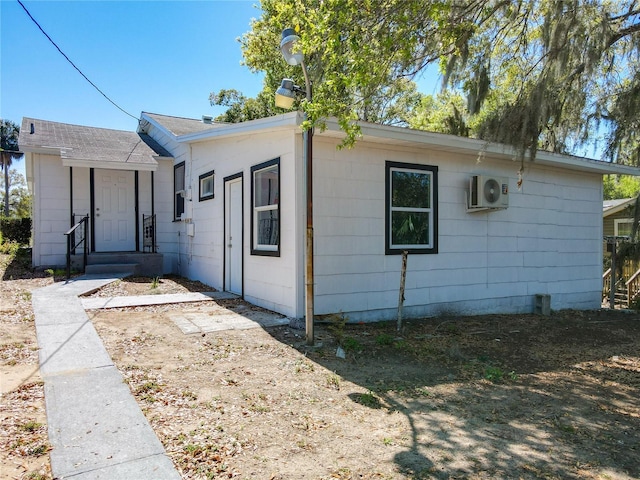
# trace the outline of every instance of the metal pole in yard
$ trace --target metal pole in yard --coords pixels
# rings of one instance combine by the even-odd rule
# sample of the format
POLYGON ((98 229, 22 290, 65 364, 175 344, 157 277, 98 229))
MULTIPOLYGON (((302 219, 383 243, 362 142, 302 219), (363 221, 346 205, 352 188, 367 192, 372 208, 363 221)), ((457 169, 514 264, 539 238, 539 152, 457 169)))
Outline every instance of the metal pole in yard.
POLYGON ((610 309, 615 309, 615 305, 616 275, 616 253, 617 242, 615 236, 612 240, 611 263, 611 275, 610 282, 611 280, 610 289, 610 309))
POLYGON ((402 327, 402 317, 403 303, 405 299, 404 296, 406 276, 407 263, 408 255, 408 251, 404 250, 402 256, 401 279, 400 284, 399 297, 398 310, 397 327, 397 331, 400 331, 402 327))

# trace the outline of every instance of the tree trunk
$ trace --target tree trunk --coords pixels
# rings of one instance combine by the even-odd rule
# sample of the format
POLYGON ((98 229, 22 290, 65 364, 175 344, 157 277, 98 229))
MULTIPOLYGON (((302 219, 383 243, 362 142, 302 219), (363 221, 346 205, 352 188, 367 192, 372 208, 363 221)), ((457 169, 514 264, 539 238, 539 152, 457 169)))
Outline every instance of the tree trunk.
POLYGON ((2 163, 3 161, 4 177, 5 194, 4 209, 4 216, 9 217, 9 173, 8 175, 9 162, 7 162, 7 156, 3 154, 2 163))

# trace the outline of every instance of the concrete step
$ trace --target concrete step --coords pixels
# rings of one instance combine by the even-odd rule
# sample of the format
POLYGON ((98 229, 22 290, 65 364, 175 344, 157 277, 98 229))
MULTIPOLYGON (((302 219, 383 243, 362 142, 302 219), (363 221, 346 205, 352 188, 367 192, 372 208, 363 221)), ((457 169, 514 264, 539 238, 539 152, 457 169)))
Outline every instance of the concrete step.
POLYGON ((92 253, 88 255, 86 269, 82 255, 72 255, 72 268, 79 271, 83 270, 87 273, 109 273, 130 272, 136 275, 152 277, 163 275, 163 258, 162 254, 157 254, 138 252, 114 252, 112 253, 92 253), (131 267, 128 267, 123 270, 118 269, 120 265, 135 265, 135 270, 131 272, 131 267), (115 265, 115 267, 110 267, 107 265, 115 265))
POLYGON ((137 274, 139 265, 136 263, 111 263, 107 264, 92 264, 86 265, 85 270, 85 274, 94 274, 117 273, 128 273, 131 275, 137 274))

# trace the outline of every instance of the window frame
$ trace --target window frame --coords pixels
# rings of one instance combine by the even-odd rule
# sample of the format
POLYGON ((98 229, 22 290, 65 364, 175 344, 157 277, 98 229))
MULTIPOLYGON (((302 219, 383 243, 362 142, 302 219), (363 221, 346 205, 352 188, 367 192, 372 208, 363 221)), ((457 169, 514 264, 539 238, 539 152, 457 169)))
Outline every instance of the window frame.
POLYGON ((212 170, 199 176, 199 201, 204 201, 209 200, 214 198, 214 194, 215 190, 214 181, 215 177, 214 170, 212 170), (211 177, 211 192, 203 195, 203 181, 209 179, 207 178, 211 177))
POLYGON ((181 190, 186 192, 186 167, 184 161, 174 165, 174 174, 173 178, 174 188, 174 222, 181 221, 181 216, 185 211, 185 207, 186 205, 184 196, 177 193, 181 190), (182 188, 178 190, 176 181, 177 177, 177 171, 181 168, 183 169, 182 188), (181 211, 178 211, 180 206, 181 206, 181 211))
POLYGON ((391 161, 385 161, 385 255, 398 255, 406 251, 412 254, 438 254, 438 167, 430 165, 407 163, 391 161), (393 207, 392 202, 392 189, 393 171, 413 171, 417 173, 426 174, 430 174, 430 199, 428 208, 413 208, 393 207), (395 211, 421 211, 429 214, 429 229, 430 243, 425 245, 394 245, 392 242, 392 213, 395 211))
POLYGON ((620 228, 620 225, 630 225, 630 230, 634 229, 633 228, 633 223, 634 219, 632 218, 616 218, 618 219, 614 219, 614 236, 621 236, 619 232, 620 228))
POLYGON ((279 157, 251 167, 251 230, 250 234, 251 238, 251 255, 269 256, 280 257, 281 235, 281 212, 280 208, 281 202, 281 187, 280 164, 280 159, 279 157), (264 206, 256 207, 256 175, 263 171, 273 168, 275 165, 277 168, 277 174, 278 190, 277 203, 264 206), (259 212, 267 211, 274 210, 277 212, 277 243, 274 245, 257 244, 258 216, 259 212))

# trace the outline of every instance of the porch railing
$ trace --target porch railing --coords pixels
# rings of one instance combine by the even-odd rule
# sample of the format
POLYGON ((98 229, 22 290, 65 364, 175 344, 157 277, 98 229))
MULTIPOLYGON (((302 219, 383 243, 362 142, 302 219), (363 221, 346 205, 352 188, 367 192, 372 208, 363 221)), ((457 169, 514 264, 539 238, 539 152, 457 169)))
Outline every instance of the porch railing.
POLYGON ((82 243, 83 247, 83 270, 87 263, 88 249, 87 235, 88 229, 89 215, 84 216, 68 230, 65 234, 67 238, 66 269, 67 279, 69 279, 71 274, 71 255, 76 253, 76 250, 82 243))
MULTIPOLYGON (((623 267, 622 272, 618 272, 616 276, 616 281, 614 297, 617 297, 621 305, 628 308, 636 300, 640 297, 640 270, 638 262, 627 262, 623 267)), ((603 273, 603 291, 602 296, 603 300, 611 299, 611 267, 603 273)))
POLYGON ((627 309, 640 297, 640 270, 638 270, 627 280, 625 284, 626 288, 626 293, 627 309))
POLYGON ((143 251, 145 252, 156 253, 156 215, 143 215, 143 251))
POLYGON ((608 268, 603 274, 602 278, 603 280, 603 285, 602 296, 603 300, 606 299, 610 298, 611 284, 611 268, 608 268))

